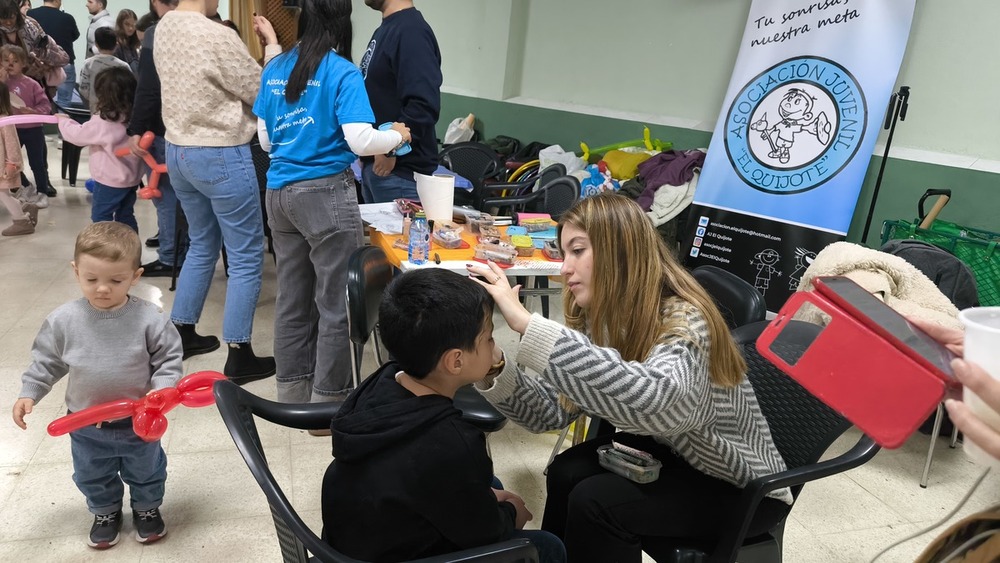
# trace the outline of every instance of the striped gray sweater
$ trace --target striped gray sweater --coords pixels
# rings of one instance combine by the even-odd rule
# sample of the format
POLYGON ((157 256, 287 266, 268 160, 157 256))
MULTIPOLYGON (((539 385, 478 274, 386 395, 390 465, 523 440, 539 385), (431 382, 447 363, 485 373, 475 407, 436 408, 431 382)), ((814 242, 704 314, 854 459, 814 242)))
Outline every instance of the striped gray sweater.
MULTIPOLYGON (((494 381, 478 383, 480 393, 506 416, 532 432, 542 432, 563 428, 579 415, 560 406, 559 395, 564 394, 586 413, 604 418, 624 432, 649 436, 671 447, 694 468, 740 487, 757 477, 787 469, 775 446, 750 384, 746 379, 737 387, 725 388, 711 383, 707 369, 710 343, 707 323, 696 307, 673 297, 666 302, 665 315, 680 316, 688 330, 683 338, 671 337, 659 342, 643 362, 625 362, 615 349, 596 346, 584 334, 534 314, 520 343, 516 361, 537 373, 540 377, 528 376, 511 361, 494 381)), ((790 504, 793 498, 787 487, 768 495, 790 504)))

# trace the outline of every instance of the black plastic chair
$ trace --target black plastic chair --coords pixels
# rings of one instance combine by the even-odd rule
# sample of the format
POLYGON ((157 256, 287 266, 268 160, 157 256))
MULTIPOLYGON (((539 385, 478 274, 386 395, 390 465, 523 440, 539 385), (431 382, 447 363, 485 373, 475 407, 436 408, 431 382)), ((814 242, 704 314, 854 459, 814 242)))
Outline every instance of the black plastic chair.
MULTIPOLYGON (((375 334, 376 357, 381 365, 382 361, 378 340, 378 310, 385 289, 391 280, 393 269, 380 247, 364 246, 352 252, 348 265, 347 302, 350 336, 352 343, 352 364, 355 387, 361 380, 361 361, 364 348, 371 336, 375 334)), ((486 433, 498 431, 506 425, 507 419, 487 401, 470 385, 459 389, 453 400, 455 407, 461 411, 464 419, 486 433)))
MULTIPOLYGON (((264 454, 254 418, 258 416, 274 424, 304 430, 328 426, 340 403, 289 404, 273 402, 256 396, 225 379, 216 383, 213 390, 217 407, 240 453, 263 492, 269 504, 284 563, 328 562, 335 563, 363 563, 337 551, 319 537, 304 523, 278 484, 270 470, 264 454)), ((422 563, 468 562, 495 563, 537 563, 536 548, 527 539, 513 539, 508 541, 419 560, 422 563)))
POLYGON ((364 246, 351 253, 348 265, 347 300, 349 333, 351 341, 353 385, 357 387, 361 379, 362 356, 365 345, 373 337, 376 356, 379 365, 383 363, 378 332, 378 312, 384 291, 393 277, 393 269, 384 252, 377 246, 364 246))
POLYGON ((483 200, 482 205, 484 209, 494 208, 509 209, 513 212, 528 211, 546 213, 556 220, 573 206, 579 198, 581 190, 580 182, 575 176, 562 175, 547 180, 537 189, 522 195, 487 198, 483 200))
MULTIPOLYGON (((720 524, 721 536, 715 544, 672 538, 642 538, 642 549, 659 562, 691 563, 716 562, 780 562, 784 519, 763 535, 747 538, 746 534, 759 504, 768 493, 789 486, 796 499, 805 483, 846 471, 867 463, 880 449, 869 437, 863 435, 850 450, 831 459, 818 461, 823 454, 838 437, 851 427, 851 423, 829 408, 759 354, 754 344, 768 322, 758 322, 733 330, 733 336, 741 347, 748 366, 748 376, 762 412, 768 423, 773 440, 788 469, 782 472, 756 478, 745 487, 739 510, 733 511, 720 524)), ((784 329, 782 341, 788 350, 782 354, 801 354, 815 338, 821 329, 815 325, 793 321, 784 329)))
MULTIPOLYGON (((61 179, 68 179, 69 185, 75 187, 78 172, 79 162, 83 148, 63 140, 62 144, 61 167, 61 179)), ((53 102, 57 110, 68 115, 76 122, 82 124, 88 121, 91 117, 91 113, 87 107, 65 107, 57 105, 53 102)))
MULTIPOLYGON (((975 276, 970 267, 948 251, 928 243, 913 239, 889 240, 879 250, 900 257, 924 273, 959 310, 980 306, 975 276)), ((922 433, 929 425, 930 437, 928 451, 919 484, 923 489, 928 486, 930 470, 937 439, 946 423, 951 428, 945 432, 950 434, 949 446, 955 449, 958 439, 958 429, 950 422, 942 401, 937 407, 936 412, 921 427, 922 433)), ((922 205, 919 210, 920 216, 924 216, 922 205)))
POLYGON ((692 275, 714 300, 730 329, 766 319, 766 304, 763 297, 753 285, 732 273, 715 266, 705 265, 692 270, 692 275))
POLYGON ((506 178, 507 171, 504 163, 492 148, 482 143, 470 142, 452 144, 439 153, 439 161, 441 165, 455 173, 469 180, 473 188, 471 192, 464 190, 456 190, 455 197, 455 205, 469 205, 478 210, 483 211, 483 201, 489 193, 496 193, 510 187, 509 183, 495 188, 488 187, 489 181, 500 182, 506 178))

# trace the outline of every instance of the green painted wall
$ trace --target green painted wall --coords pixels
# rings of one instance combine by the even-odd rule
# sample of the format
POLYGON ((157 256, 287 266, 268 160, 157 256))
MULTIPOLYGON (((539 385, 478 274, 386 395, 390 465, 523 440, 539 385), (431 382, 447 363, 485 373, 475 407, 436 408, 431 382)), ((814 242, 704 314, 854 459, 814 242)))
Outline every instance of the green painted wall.
MULTIPOLYGON (((1000 174, 943 166, 891 158, 886 167, 867 243, 871 246, 879 246, 879 231, 884 219, 914 220, 917 213, 917 201, 927 188, 949 188, 953 190, 953 199, 939 218, 968 226, 1000 232, 1000 174)), ((581 140, 593 146, 641 138, 643 123, 451 94, 442 94, 442 111, 437 133, 441 138, 451 119, 473 113, 477 115, 477 127, 485 139, 504 133, 527 142, 535 140, 561 145, 568 150, 578 150, 581 140)), ((710 132, 654 125, 650 127, 653 137, 672 142, 676 148, 704 148, 710 143, 710 132)), ((873 156, 847 239, 859 243, 881 160, 873 156)))

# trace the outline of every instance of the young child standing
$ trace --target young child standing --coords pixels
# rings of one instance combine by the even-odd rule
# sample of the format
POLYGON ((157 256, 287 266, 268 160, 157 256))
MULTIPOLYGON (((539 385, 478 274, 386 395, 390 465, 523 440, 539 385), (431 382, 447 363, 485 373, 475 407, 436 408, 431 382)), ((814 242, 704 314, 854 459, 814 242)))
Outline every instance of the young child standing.
MULTIPOLYGON (((16 130, 13 126, 8 125, 0 127, 0 163, 4 164, 0 175, 0 203, 9 210, 14 224, 0 232, 4 236, 12 236, 32 234, 35 229, 34 225, 37 221, 38 207, 30 203, 23 205, 11 194, 11 190, 20 186, 20 172, 22 168, 22 160, 20 146, 17 136, 16 130)), ((10 116, 12 112, 9 90, 5 84, 0 81, 0 117, 10 116)))
POLYGON ((394 360, 385 364, 352 392, 332 422, 335 461, 328 468, 321 487, 324 539, 347 556, 368 561, 403 561, 452 552, 518 537, 526 537, 536 545, 542 563, 565 562, 565 551, 560 540, 548 532, 520 530, 533 517, 518 495, 493 488, 493 468, 483 432, 465 420, 452 401, 458 389, 503 369, 502 355, 493 338, 493 301, 485 289, 468 278, 445 270, 424 268, 398 276, 387 289, 379 309, 382 341, 394 360))
MULTIPOLYGON (((124 224, 102 221, 88 226, 77 236, 72 266, 84 297, 60 306, 45 319, 32 348, 33 361, 22 377, 22 390, 13 407, 13 421, 25 430, 24 418, 61 377, 70 375, 64 402, 72 413, 105 402, 122 399, 140 399, 152 390, 175 386, 182 374, 182 348, 179 334, 158 306, 129 294, 129 289, 139 281, 141 245, 138 235, 124 224)), ((152 543, 167 534, 159 509, 164 495, 167 459, 159 441, 145 442, 133 432, 131 417, 81 428, 70 433, 74 480, 95 516, 87 544, 100 550, 116 545, 122 524, 123 482, 129 485, 132 515, 137 542, 152 543)))
POLYGON ((79 146, 89 146, 89 163, 91 176, 95 183, 92 204, 92 222, 115 221, 126 224, 138 232, 134 209, 137 189, 145 168, 143 162, 133 155, 121 157, 115 155, 115 150, 127 145, 129 138, 126 132, 126 124, 130 118, 136 87, 136 79, 127 67, 114 67, 102 71, 93 83, 96 100, 95 114, 85 123, 81 124, 60 113, 59 130, 66 141, 79 146))
MULTIPOLYGON (((25 107, 14 109, 15 114, 32 114, 49 115, 51 111, 51 104, 42 86, 37 81, 23 74, 29 63, 27 52, 22 47, 12 44, 7 44, 0 47, 0 57, 7 74, 6 82, 9 90, 23 101, 25 107)), ((40 193, 48 193, 49 183, 47 168, 47 152, 44 134, 41 123, 15 125, 20 145, 25 147, 30 168, 34 177, 36 189, 40 193)))

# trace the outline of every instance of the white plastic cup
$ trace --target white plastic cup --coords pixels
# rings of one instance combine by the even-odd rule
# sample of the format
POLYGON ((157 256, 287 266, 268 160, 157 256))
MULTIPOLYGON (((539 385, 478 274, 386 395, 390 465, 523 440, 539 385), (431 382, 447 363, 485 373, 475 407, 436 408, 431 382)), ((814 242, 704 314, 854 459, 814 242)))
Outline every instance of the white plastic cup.
POLYGON ((436 174, 432 176, 414 173, 418 197, 428 220, 451 222, 453 217, 453 212, 455 187, 455 176, 445 174, 436 174))
MULTIPOLYGON (((964 359, 981 367, 995 379, 1000 379, 1000 307, 968 308, 960 312, 959 319, 965 325, 964 346, 964 359)), ((968 388, 963 388, 963 401, 978 417, 995 430, 1000 431, 1000 415, 968 388)), ((966 437, 963 448, 967 456, 977 463, 1000 469, 1000 462, 971 441, 966 437)))

